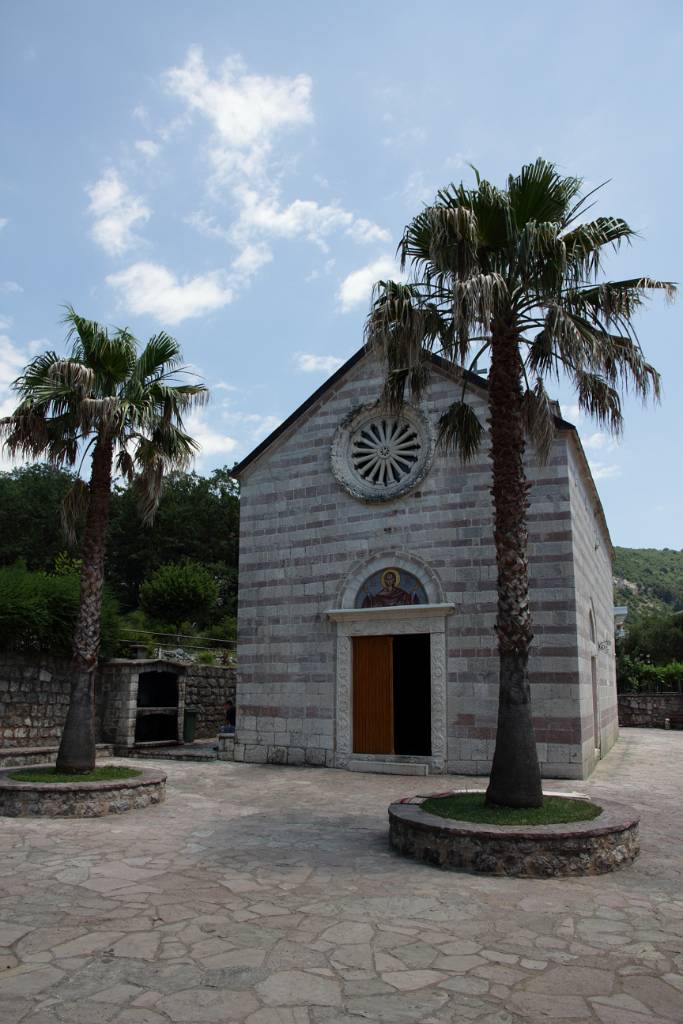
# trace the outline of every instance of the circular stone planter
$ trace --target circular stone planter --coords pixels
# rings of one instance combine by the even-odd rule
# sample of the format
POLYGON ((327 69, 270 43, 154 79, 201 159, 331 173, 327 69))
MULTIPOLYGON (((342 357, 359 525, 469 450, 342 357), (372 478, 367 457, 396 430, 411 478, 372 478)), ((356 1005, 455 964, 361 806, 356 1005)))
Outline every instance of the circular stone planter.
MULTIPOLYGON (((24 816, 68 817, 88 818, 120 813, 159 803, 165 799, 166 774, 156 769, 142 769, 140 775, 132 778, 94 782, 77 782, 77 776, 73 783, 47 783, 21 782, 9 778, 10 773, 19 770, 15 767, 0 771, 0 815, 13 817, 24 816)), ((31 766, 51 768, 53 765, 31 766)))
POLYGON ((500 826, 448 819, 424 812, 420 804, 431 797, 455 795, 456 791, 407 798, 389 807, 390 843, 400 853, 445 869, 524 877, 548 877, 603 874, 633 861, 639 852, 638 815, 628 807, 600 799, 601 814, 591 820, 549 825, 500 826))

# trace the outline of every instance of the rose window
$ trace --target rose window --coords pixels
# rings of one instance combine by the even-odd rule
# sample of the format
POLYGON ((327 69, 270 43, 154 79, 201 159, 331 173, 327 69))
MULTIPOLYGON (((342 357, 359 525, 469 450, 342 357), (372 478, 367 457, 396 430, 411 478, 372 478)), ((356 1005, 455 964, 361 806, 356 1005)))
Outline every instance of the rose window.
POLYGON ((368 483, 379 486, 385 486, 399 483, 409 476, 418 461, 422 445, 421 439, 416 428, 404 419, 379 418, 359 428, 354 434, 351 440, 351 460, 354 468, 360 477, 368 483))
POLYGON ((399 496, 414 487, 424 476, 429 468, 434 450, 433 432, 429 420, 419 409, 409 405, 404 406, 399 414, 390 413, 385 407, 378 405, 354 410, 340 426, 335 436, 331 454, 332 471, 339 483, 356 498, 371 501, 386 501, 399 496))

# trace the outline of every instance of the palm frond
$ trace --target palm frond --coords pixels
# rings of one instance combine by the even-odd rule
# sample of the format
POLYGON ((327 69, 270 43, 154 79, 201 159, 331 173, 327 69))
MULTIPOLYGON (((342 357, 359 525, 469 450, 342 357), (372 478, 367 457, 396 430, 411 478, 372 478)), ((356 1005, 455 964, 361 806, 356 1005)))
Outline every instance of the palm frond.
POLYGON ((135 477, 135 465, 133 457, 126 448, 122 448, 118 452, 115 459, 115 467, 117 475, 122 476, 128 483, 132 483, 135 477))
POLYGON ((531 439, 541 463, 545 464, 548 458, 556 432, 554 406, 545 388, 544 383, 541 377, 537 377, 534 388, 527 388, 523 395, 523 414, 526 431, 531 439))
POLYGON ((385 393, 385 398, 393 409, 397 409, 402 403, 406 386, 410 387, 417 400, 427 385, 429 370, 425 362, 425 353, 448 329, 437 307, 431 303, 423 304, 417 287, 390 281, 380 281, 376 287, 373 305, 365 327, 365 340, 368 347, 374 349, 384 362, 387 370, 385 393))
POLYGON ((524 166, 518 175, 508 177, 507 192, 515 225, 518 230, 530 222, 552 222, 559 225, 563 223, 574 199, 580 193, 583 183, 582 179, 574 177, 565 177, 560 174, 554 164, 540 158, 533 163, 524 166))
POLYGON ((464 462, 471 461, 476 455, 479 450, 483 434, 483 427, 471 405, 463 401, 456 401, 443 413, 438 422, 438 442, 444 451, 452 451, 457 453, 464 462))
POLYGON ((182 364, 182 354, 178 342, 165 332, 160 332, 149 340, 137 360, 134 376, 142 382, 147 382, 150 378, 158 376, 160 372, 167 373, 176 371, 182 364))
POLYGON ((76 542, 78 525, 84 520, 88 507, 90 492, 88 485, 78 477, 73 483, 63 500, 61 508, 61 518, 62 528, 68 544, 72 547, 76 542))
POLYGON ((599 374, 578 370, 573 375, 574 384, 576 388, 579 408, 612 433, 617 435, 622 431, 623 420, 621 410, 621 400, 618 390, 613 387, 599 374))
POLYGON ((616 252, 624 242, 629 243, 636 233, 623 219, 611 217, 600 217, 591 222, 581 224, 561 235, 567 254, 567 264, 577 284, 586 280, 595 279, 601 268, 602 249, 609 246, 616 252))

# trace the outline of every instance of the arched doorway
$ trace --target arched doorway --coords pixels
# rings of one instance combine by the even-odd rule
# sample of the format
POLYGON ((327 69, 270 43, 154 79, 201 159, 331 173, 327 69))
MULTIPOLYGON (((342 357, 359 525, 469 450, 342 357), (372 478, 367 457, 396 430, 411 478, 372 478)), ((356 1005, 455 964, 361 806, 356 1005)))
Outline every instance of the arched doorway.
POLYGON ((335 763, 340 767, 361 767, 371 761, 423 764, 425 771, 444 772, 446 756, 446 620, 455 607, 439 599, 442 595, 433 578, 414 559, 377 557, 351 577, 341 598, 346 606, 327 612, 337 628, 337 667, 335 763))

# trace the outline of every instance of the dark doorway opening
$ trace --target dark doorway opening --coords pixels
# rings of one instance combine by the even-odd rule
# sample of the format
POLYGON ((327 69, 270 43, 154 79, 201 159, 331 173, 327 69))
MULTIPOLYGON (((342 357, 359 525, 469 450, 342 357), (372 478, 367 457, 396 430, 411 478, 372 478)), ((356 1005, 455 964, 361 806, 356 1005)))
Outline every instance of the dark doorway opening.
POLYGON ((147 743, 178 742, 178 709, 179 691, 177 674, 171 671, 153 671, 141 672, 138 681, 136 726, 135 731, 135 743, 140 744, 147 743))
POLYGON ((167 671, 149 671, 139 674, 137 702, 138 707, 162 707, 166 708, 178 706, 178 679, 175 673, 167 671))
POLYGON ((135 743, 164 742, 174 742, 178 740, 178 732, 177 713, 163 712, 153 707, 149 712, 143 711, 138 713, 136 721, 135 738, 135 743))
POLYGON ((431 756, 431 695, 430 640, 429 634, 393 636, 393 678, 394 752, 398 754, 420 756, 431 756))

